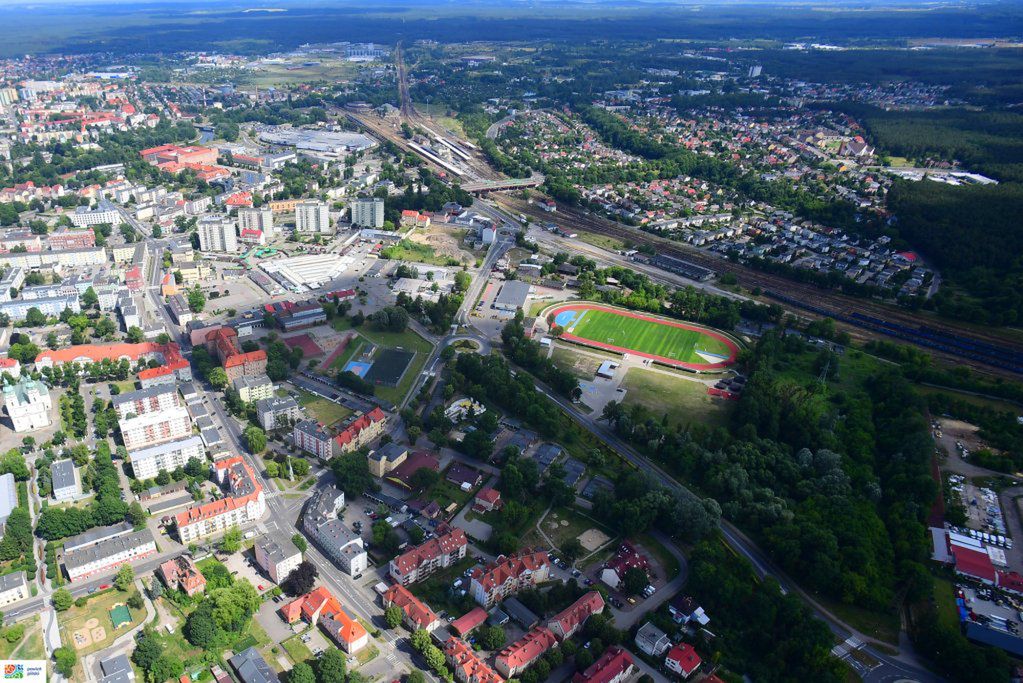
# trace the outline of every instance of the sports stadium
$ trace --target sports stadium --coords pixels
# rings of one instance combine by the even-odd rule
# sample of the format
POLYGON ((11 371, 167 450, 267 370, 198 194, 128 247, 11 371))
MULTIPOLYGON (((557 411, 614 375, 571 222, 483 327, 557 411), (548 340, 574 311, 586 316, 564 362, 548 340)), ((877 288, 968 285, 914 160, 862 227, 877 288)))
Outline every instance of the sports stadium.
POLYGON ((625 310, 599 304, 585 303, 570 303, 555 306, 545 312, 545 317, 563 330, 559 339, 623 354, 634 354, 665 365, 696 371, 710 371, 723 369, 735 363, 739 348, 738 343, 724 333, 691 323, 657 317, 646 313, 625 310))

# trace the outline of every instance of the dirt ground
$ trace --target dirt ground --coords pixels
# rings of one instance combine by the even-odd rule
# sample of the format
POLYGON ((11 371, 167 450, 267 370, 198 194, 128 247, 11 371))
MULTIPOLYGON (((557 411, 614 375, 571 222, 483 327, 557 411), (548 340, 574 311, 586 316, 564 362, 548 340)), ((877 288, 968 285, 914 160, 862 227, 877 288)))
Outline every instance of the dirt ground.
POLYGON ((578 539, 585 550, 592 552, 610 540, 608 536, 596 528, 591 528, 579 535, 578 539))
POLYGON ((450 228, 439 228, 431 227, 423 231, 416 231, 411 234, 409 239, 414 243, 425 244, 432 248, 438 256, 455 259, 465 263, 473 263, 475 259, 473 255, 461 248, 461 240, 465 235, 465 230, 454 230, 450 228))
POLYGON ((977 434, 979 428, 969 423, 959 420, 946 418, 942 418, 937 421, 943 434, 946 438, 951 440, 953 448, 956 441, 961 441, 966 448, 971 451, 978 450, 984 448, 991 449, 977 434))

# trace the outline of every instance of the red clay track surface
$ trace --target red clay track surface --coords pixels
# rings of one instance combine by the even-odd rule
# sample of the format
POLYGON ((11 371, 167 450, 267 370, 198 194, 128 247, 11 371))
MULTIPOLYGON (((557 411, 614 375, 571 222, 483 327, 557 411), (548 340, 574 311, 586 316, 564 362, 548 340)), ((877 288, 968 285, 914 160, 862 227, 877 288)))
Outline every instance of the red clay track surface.
POLYGON ((646 315, 613 307, 587 303, 573 303, 559 306, 548 312, 547 316, 557 316, 560 312, 571 311, 597 310, 643 320, 657 324, 698 332, 722 342, 729 350, 729 357, 725 360, 714 363, 690 363, 593 340, 563 332, 558 338, 584 345, 623 354, 631 354, 650 359, 665 365, 699 371, 723 369, 735 363, 739 348, 734 341, 722 334, 708 328, 646 315))

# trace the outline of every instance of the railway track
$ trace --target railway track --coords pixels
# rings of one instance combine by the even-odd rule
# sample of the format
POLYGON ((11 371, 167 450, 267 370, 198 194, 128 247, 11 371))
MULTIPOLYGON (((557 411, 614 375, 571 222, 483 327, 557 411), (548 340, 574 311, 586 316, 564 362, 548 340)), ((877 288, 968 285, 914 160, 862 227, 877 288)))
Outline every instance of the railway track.
MULTIPOLYGON (((1016 372, 976 358, 967 358, 957 353, 949 353, 930 344, 892 334, 891 330, 880 331, 877 325, 869 324, 860 318, 878 319, 907 328, 928 328, 936 332, 979 343, 1003 347, 1012 352, 1023 353, 1023 347, 1014 339, 1002 334, 970 328, 934 317, 921 315, 878 302, 858 299, 755 270, 691 247, 601 218, 582 214, 578 210, 558 208, 557 222, 565 228, 609 237, 628 242, 653 246, 658 253, 678 258, 715 271, 733 274, 742 286, 748 289, 759 288, 765 292, 783 293, 784 297, 765 299, 792 309, 804 316, 814 308, 829 310, 855 338, 863 340, 895 338, 925 347, 933 355, 951 362, 968 366, 988 374, 1018 378, 1016 372), (811 307, 795 305, 791 301, 808 302, 811 307)), ((506 210, 514 214, 522 213, 537 222, 548 222, 552 217, 527 201, 508 195, 495 195, 495 200, 506 210)))

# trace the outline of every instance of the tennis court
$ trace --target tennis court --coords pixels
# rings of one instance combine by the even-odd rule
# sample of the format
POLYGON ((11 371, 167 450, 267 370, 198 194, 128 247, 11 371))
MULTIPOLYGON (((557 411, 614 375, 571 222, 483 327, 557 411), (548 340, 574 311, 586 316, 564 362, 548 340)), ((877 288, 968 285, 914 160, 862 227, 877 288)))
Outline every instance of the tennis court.
POLYGON ((369 370, 373 367, 374 363, 355 361, 349 361, 344 367, 343 371, 355 374, 360 377, 365 378, 369 370))

